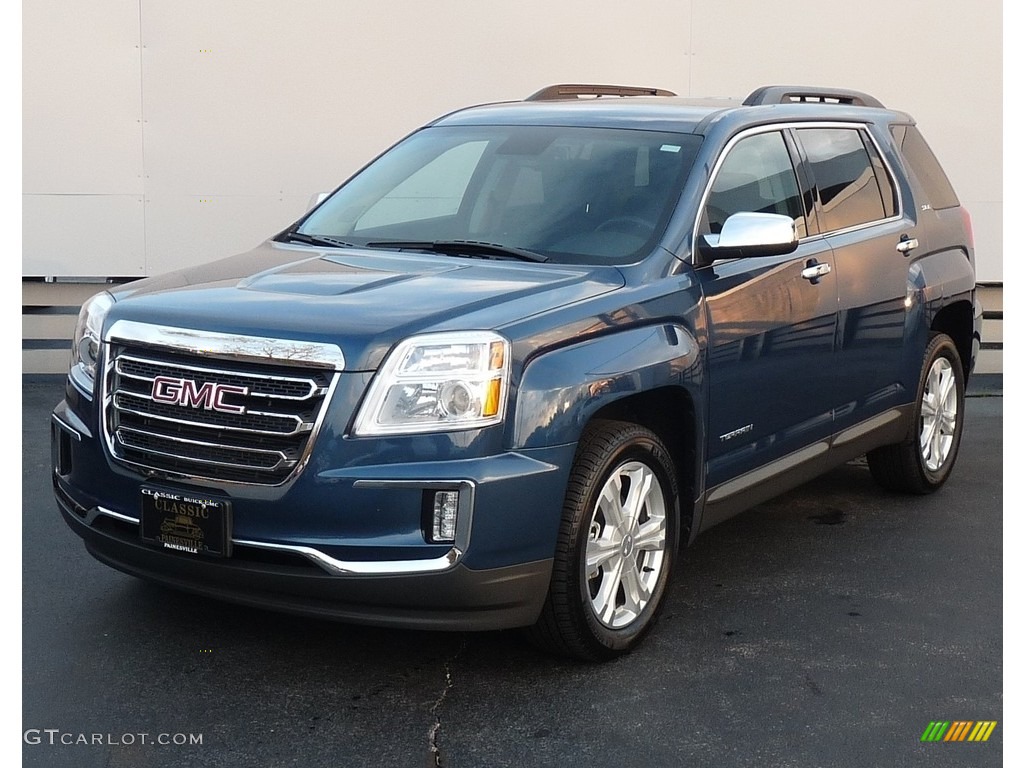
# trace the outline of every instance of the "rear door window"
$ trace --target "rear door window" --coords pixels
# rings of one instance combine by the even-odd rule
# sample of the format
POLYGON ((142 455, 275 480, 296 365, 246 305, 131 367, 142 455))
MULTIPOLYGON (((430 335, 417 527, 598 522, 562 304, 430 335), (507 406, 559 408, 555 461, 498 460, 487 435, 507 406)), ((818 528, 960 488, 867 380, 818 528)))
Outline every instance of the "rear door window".
POLYGON ((891 214, 887 212, 873 162, 867 151, 860 131, 856 128, 809 128, 796 131, 804 150, 817 188, 823 216, 823 231, 832 232, 888 218, 891 214))

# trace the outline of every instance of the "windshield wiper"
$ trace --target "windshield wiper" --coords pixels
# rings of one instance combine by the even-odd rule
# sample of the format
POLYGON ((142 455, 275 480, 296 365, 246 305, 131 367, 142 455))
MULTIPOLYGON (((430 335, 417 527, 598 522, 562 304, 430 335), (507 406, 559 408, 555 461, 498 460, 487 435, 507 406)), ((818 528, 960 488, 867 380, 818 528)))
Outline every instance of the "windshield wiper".
POLYGON ((296 241, 312 245, 334 247, 360 247, 346 241, 325 235, 313 235, 296 231, 286 232, 282 237, 288 241, 296 241))
POLYGON ((404 241, 402 240, 369 242, 365 247, 419 250, 431 251, 448 255, 490 258, 512 258, 524 261, 541 263, 549 260, 547 256, 524 249, 493 243, 468 240, 404 241))

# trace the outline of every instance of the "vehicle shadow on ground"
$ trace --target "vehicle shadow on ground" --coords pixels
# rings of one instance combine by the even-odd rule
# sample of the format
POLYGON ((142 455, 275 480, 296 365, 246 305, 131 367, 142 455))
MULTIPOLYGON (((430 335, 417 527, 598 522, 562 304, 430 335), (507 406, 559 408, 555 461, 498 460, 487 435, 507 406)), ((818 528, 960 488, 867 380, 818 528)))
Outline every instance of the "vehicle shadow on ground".
MULTIPOLYGON (((126 623, 118 629, 129 636, 161 635, 165 646, 175 646, 174 656, 192 646, 199 662, 257 665, 266 670, 285 664, 292 675, 303 666, 336 665, 339 658, 387 669, 405 668, 414 660, 430 663, 459 656, 500 659, 502 666, 513 663, 520 668, 552 669, 578 666, 577 662, 553 657, 531 646, 524 633, 516 630, 471 633, 400 630, 356 625, 289 615, 217 601, 138 580, 124 580, 122 588, 108 592, 96 610, 126 623)), ((809 487, 795 490, 743 514, 701 535, 692 546, 680 552, 664 615, 703 625, 714 623, 713 616, 697 615, 703 610, 714 610, 714 604, 689 599, 707 584, 724 593, 748 588, 751 580, 770 578, 774 571, 785 570, 808 554, 793 546, 794 537, 812 540, 827 527, 839 529, 860 517, 885 514, 894 499, 872 485, 866 466, 854 463, 835 470, 809 487)), ((900 504, 913 506, 916 499, 900 499, 900 504)), ((849 545, 855 547, 859 542, 852 536, 849 545)), ((829 539, 843 538, 834 531, 829 539)))

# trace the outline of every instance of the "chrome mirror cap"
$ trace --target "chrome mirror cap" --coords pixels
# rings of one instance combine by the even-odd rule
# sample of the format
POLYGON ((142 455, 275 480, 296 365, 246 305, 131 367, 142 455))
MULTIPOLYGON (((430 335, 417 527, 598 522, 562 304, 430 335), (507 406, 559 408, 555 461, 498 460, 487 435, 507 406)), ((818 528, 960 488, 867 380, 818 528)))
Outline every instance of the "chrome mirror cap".
POLYGON ((702 237, 701 252, 707 262, 722 259, 745 257, 783 255, 795 250, 798 243, 795 221, 789 216, 769 213, 739 212, 727 217, 720 234, 709 234, 702 237))

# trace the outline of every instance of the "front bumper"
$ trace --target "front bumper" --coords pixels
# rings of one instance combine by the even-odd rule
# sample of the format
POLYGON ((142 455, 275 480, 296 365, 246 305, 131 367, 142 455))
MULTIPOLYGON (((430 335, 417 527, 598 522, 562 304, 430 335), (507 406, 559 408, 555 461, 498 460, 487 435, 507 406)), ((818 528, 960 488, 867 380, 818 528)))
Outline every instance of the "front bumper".
POLYGON ((234 485, 208 491, 233 501, 231 557, 215 558, 164 549, 141 541, 138 522, 141 486, 151 483, 192 491, 187 483, 145 477, 110 460, 91 412, 61 402, 52 414, 53 488, 64 519, 97 559, 126 573, 211 597, 289 612, 372 624, 426 629, 483 630, 529 625, 535 621, 546 598, 568 472, 575 445, 484 455, 449 450, 449 458, 398 450, 395 440, 362 454, 378 461, 361 465, 338 451, 355 449, 341 440, 322 437, 312 463, 292 485, 270 488, 234 485), (434 488, 461 490, 455 541, 444 545, 428 541, 423 529, 424 498, 434 488))
POLYGON ((332 575, 300 554, 236 544, 232 558, 216 559, 192 556, 144 545, 139 539, 137 523, 109 515, 98 508, 82 509, 55 483, 56 499, 66 523, 84 540, 87 550, 98 560, 125 573, 204 596, 301 615, 404 628, 458 630, 492 630, 533 624, 543 607, 551 572, 551 559, 500 568, 475 571, 458 562, 442 571, 383 575, 332 575))

